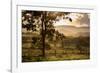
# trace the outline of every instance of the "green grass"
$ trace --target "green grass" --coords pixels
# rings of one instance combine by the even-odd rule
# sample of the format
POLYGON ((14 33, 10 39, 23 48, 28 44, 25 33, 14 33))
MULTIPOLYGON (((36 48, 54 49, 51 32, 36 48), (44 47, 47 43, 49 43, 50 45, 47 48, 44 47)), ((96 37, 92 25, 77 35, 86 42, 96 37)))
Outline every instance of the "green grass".
POLYGON ((66 40, 64 46, 62 46, 62 40, 50 41, 49 42, 46 38, 45 46, 46 44, 45 48, 46 46, 45 51, 45 57, 42 56, 42 51, 41 44, 42 46, 41 41, 37 40, 38 41, 33 44, 32 41, 32 37, 39 38, 41 38, 38 33, 34 33, 30 32, 31 33, 27 32, 29 33, 21 33, 23 34, 22 39, 23 37, 22 42, 22 62, 34 62, 49 61, 56 61, 71 60, 85 60, 90 59, 90 55, 89 42, 89 38, 87 37, 80 37, 80 39, 78 38, 70 37, 66 37, 67 39, 67 43, 66 40), (78 39, 79 43, 76 42, 78 39), (79 44, 78 45, 78 46, 75 45, 79 44))
MULTIPOLYGON (((34 62, 47 61, 56 61, 69 60, 80 60, 89 59, 89 54, 85 53, 80 53, 80 51, 78 50, 57 50, 56 52, 53 50, 47 50, 45 51, 46 55, 45 57, 42 57, 41 53, 42 54, 41 50, 36 50, 32 49, 30 50, 32 52, 29 52, 29 50, 26 51, 22 53, 27 55, 23 55, 22 60, 23 58, 23 62, 34 62)), ((23 51, 24 51, 24 50, 23 49, 23 51)))

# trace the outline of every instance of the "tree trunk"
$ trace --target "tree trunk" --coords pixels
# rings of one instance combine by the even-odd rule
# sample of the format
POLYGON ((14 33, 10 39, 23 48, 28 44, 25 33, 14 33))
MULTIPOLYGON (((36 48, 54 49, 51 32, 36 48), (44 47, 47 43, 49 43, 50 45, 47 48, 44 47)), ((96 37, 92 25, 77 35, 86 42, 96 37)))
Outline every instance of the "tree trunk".
POLYGON ((42 50, 42 54, 43 52, 42 56, 45 57, 45 30, 46 26, 45 28, 46 24, 45 22, 46 18, 46 13, 47 12, 43 11, 42 20, 42 47, 43 45, 42 50))

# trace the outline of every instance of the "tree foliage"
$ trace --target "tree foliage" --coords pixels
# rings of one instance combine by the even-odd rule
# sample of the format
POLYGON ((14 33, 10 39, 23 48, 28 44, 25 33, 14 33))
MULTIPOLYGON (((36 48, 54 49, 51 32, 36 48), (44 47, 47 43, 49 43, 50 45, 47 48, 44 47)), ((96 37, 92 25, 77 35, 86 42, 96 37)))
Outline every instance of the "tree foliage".
MULTIPOLYGON (((32 32, 39 32, 40 36, 41 35, 43 36, 40 38, 34 37, 32 38, 33 42, 31 43, 33 43, 33 47, 35 48, 37 48, 35 47, 40 45, 41 46, 40 43, 37 43, 41 41, 43 46, 42 47, 44 49, 42 49, 44 56, 45 54, 45 50, 47 47, 50 48, 50 45, 46 43, 48 42, 45 41, 45 38, 47 40, 51 40, 52 41, 55 34, 55 37, 62 40, 63 37, 64 39, 64 35, 56 31, 55 30, 53 23, 60 20, 61 19, 57 19, 57 17, 63 17, 65 20, 64 16, 70 13, 68 12, 60 12, 46 11, 35 11, 27 10, 23 10, 22 13, 22 28, 28 29, 26 30, 28 31, 32 30, 32 32)), ((70 21, 72 21, 71 18, 70 21)))

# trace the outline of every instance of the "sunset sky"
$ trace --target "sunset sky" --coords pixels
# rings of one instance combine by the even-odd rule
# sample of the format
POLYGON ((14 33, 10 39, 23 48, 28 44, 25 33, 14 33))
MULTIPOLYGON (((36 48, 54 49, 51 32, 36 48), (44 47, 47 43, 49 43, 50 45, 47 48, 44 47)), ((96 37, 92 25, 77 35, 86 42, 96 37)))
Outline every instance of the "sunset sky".
POLYGON ((68 19, 59 18, 57 19, 61 19, 60 20, 54 23, 54 26, 66 25, 69 26, 82 27, 89 27, 90 23, 90 18, 89 14, 85 13, 71 13, 67 15, 64 17, 69 17, 73 20, 72 21, 71 23, 68 19))

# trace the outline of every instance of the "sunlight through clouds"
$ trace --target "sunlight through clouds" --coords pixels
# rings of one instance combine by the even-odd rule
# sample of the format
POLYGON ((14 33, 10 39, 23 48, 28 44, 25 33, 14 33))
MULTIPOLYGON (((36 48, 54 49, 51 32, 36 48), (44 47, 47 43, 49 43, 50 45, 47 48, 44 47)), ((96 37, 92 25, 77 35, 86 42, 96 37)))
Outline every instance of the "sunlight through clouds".
POLYGON ((71 23, 68 19, 64 19, 60 18, 60 20, 55 23, 54 22, 54 26, 66 25, 69 26, 82 27, 89 27, 90 23, 89 19, 90 20, 89 14, 85 13, 71 13, 67 15, 64 16, 67 17, 68 17, 72 19, 72 21, 71 23))

